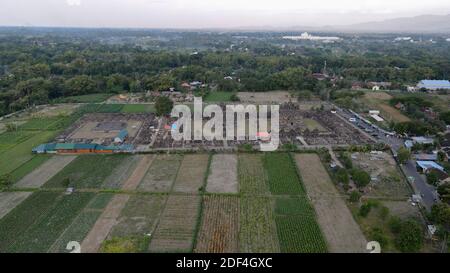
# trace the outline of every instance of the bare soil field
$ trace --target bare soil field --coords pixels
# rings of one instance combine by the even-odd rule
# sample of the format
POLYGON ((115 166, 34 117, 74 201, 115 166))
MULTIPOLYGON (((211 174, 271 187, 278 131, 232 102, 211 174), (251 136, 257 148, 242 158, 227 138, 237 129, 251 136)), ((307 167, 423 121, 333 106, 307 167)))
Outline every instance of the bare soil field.
POLYGON ((74 160, 77 156, 54 156, 48 160, 36 169, 30 173, 14 185, 15 187, 22 188, 38 188, 45 184, 45 183, 60 171, 74 160))
POLYGON ((169 192, 176 177, 182 160, 182 156, 178 155, 157 155, 143 179, 138 187, 139 190, 157 192, 169 192))
POLYGON ((382 204, 388 208, 389 208, 390 214, 399 217, 403 219, 414 218, 423 221, 423 218, 417 206, 413 206, 407 201, 388 201, 382 200, 382 204))
POLYGON ((59 105, 50 106, 48 105, 46 106, 42 109, 32 114, 32 117, 54 117, 62 115, 66 116, 71 114, 81 105, 75 104, 61 104, 59 105))
POLYGON ((262 156, 259 154, 239 154, 238 157, 238 175, 240 188, 240 192, 246 194, 268 194, 269 192, 267 182, 267 176, 263 164, 262 156))
POLYGON ((152 237, 149 248, 150 252, 190 252, 193 248, 193 244, 200 205, 200 196, 187 196, 171 195, 168 199, 156 229, 152 237))
POLYGON ((316 154, 296 154, 295 157, 300 173, 308 195, 313 205, 317 215, 317 219, 325 236, 328 246, 329 251, 335 253, 360 252, 365 252, 367 242, 359 226, 355 221, 343 198, 336 189, 327 172, 316 154))
MULTIPOLYGON (((80 128, 71 135, 70 138, 75 139, 99 139, 114 138, 118 134, 121 129, 107 130, 97 130, 96 127, 102 127, 102 122, 87 122, 80 128)), ((132 120, 126 122, 126 126, 122 129, 127 129, 130 137, 135 137, 139 129, 142 125, 143 122, 132 120)))
POLYGON ((212 193, 238 193, 237 161, 237 156, 234 154, 218 154, 213 156, 212 162, 210 168, 210 173, 207 182, 206 191, 212 193))
POLYGON ((248 103, 262 104, 263 103, 284 103, 294 99, 292 99, 290 93, 287 91, 271 91, 269 92, 238 92, 237 94, 241 102, 248 103))
POLYGON ((185 155, 183 159, 176 178, 173 190, 174 192, 193 193, 198 193, 200 189, 203 185, 208 165, 209 155, 207 154, 199 154, 197 155, 185 155))
POLYGON ((202 221, 197 241, 197 245, 194 252, 201 253, 234 253, 239 252, 239 197, 231 196, 205 196, 203 202, 203 214, 202 221))
POLYGON ((369 173, 373 180, 367 188, 366 196, 398 199, 407 199, 412 193, 412 192, 404 178, 401 174, 394 159, 390 154, 383 152, 382 154, 376 155, 368 153, 356 153, 352 154, 352 159, 354 166, 357 166, 369 173))
POLYGON ((29 192, 0 192, 0 219, 7 214, 13 209, 17 206, 28 197, 31 193, 29 192))

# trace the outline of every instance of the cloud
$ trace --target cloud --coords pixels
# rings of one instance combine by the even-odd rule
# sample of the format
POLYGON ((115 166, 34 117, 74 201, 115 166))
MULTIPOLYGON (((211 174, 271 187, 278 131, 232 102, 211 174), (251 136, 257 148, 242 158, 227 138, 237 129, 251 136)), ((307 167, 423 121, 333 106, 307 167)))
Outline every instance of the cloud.
POLYGON ((80 6, 81 4, 81 0, 66 0, 67 5, 72 6, 80 6))

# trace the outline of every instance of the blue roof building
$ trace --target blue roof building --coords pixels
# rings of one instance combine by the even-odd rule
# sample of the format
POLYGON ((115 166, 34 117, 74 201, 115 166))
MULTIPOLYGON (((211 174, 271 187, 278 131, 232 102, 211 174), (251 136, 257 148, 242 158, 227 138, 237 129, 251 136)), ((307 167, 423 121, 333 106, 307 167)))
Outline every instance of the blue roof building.
POLYGON ((443 89, 450 90, 450 81, 446 80, 421 80, 417 86, 418 89, 425 89, 434 91, 443 89))
POLYGON ((114 142, 119 143, 123 143, 128 135, 128 131, 125 129, 124 129, 120 131, 118 135, 114 138, 114 142))
POLYGON ((424 173, 426 173, 428 170, 435 169, 442 171, 444 171, 444 168, 440 165, 435 162, 431 161, 416 161, 417 165, 421 170, 424 173))

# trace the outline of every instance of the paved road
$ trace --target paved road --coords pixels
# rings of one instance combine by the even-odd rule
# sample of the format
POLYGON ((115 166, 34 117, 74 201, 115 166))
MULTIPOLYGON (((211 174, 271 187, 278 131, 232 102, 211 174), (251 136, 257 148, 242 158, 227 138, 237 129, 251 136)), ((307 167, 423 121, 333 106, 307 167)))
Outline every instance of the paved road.
MULTIPOLYGON (((406 163, 400 166, 408 178, 410 177, 414 178, 410 182, 416 194, 420 194, 422 197, 422 203, 425 208, 430 212, 432 206, 438 201, 436 189, 428 184, 424 175, 422 175, 417 171, 415 161, 411 160, 406 163)), ((355 125, 361 129, 362 131, 369 132, 380 142, 384 143, 390 146, 392 151, 395 156, 398 151, 404 144, 404 139, 400 138, 396 136, 387 135, 383 129, 374 127, 371 125, 366 123, 362 120, 349 111, 344 109, 339 109, 337 112, 338 114, 347 119, 354 118, 356 119, 355 125)))

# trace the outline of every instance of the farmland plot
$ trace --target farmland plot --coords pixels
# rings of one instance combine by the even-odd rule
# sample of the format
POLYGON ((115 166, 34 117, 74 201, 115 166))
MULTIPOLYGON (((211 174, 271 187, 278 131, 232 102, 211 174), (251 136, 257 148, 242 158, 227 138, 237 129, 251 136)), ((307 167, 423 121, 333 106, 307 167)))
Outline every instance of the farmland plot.
POLYGON ((136 235, 144 235, 153 233, 157 220, 162 212, 163 206, 167 197, 166 195, 137 195, 131 197, 122 211, 118 219, 118 223, 113 228, 109 236, 110 238, 115 237, 124 237, 136 235))
POLYGON ((15 242, 10 247, 8 251, 15 252, 46 252, 58 238, 62 233, 72 222, 90 200, 94 197, 94 193, 75 193, 71 195, 61 197, 57 201, 47 212, 31 225, 25 231, 15 238, 15 242))
POLYGON ((328 244, 330 252, 365 252, 366 240, 360 228, 354 219, 350 211, 329 177, 327 172, 316 154, 297 154, 295 158, 303 180, 305 187, 317 214, 317 219, 319 223, 328 244))
POLYGON ((173 190, 174 192, 193 193, 197 193, 203 185, 208 165, 209 155, 205 154, 200 154, 198 155, 185 155, 179 169, 177 177, 174 184, 173 190))
POLYGON ((27 192, 0 192, 0 219, 10 212, 13 209, 28 197, 31 193, 27 192))
POLYGON ((53 177, 43 186, 47 188, 64 188, 70 185, 76 188, 99 188, 114 169, 118 167, 127 157, 126 155, 88 155, 84 156, 79 156, 53 177))
POLYGON ((196 245, 195 252, 202 253, 234 253, 239 252, 239 198, 236 196, 205 196, 203 202, 203 214, 202 221, 196 245))
POLYGON ((102 188, 111 189, 120 189, 125 181, 133 174, 140 162, 143 160, 144 156, 140 155, 135 156, 129 156, 125 159, 124 159, 122 163, 118 165, 106 179, 104 185, 103 183, 102 188))
POLYGON ((49 155, 35 155, 34 157, 25 163, 21 165, 21 166, 10 173, 11 177, 13 183, 17 183, 19 181, 27 175, 34 170, 39 167, 49 159, 52 157, 49 155))
POLYGON ((200 205, 200 196, 187 196, 172 195, 168 199, 156 229, 151 240, 149 250, 152 252, 190 252, 193 248, 193 240, 195 233, 200 205))
POLYGON ((176 177, 179 169, 182 158, 182 156, 178 155, 158 155, 155 159, 138 187, 139 190, 157 192, 169 192, 176 177))
POLYGON ((237 156, 233 154, 219 154, 214 156, 210 168, 210 174, 207 181, 206 191, 212 193, 238 193, 237 161, 237 156))
POLYGON ((293 195, 300 194, 304 193, 294 166, 291 161, 289 154, 285 153, 266 153, 264 159, 264 166, 267 171, 268 175, 268 179, 270 191, 274 194, 293 195))
POLYGON ((100 216, 110 200, 114 195, 107 193, 101 193, 103 194, 98 194, 94 197, 74 220, 71 224, 61 235, 58 239, 49 250, 49 252, 56 253, 60 253, 69 252, 66 248, 67 244, 72 241, 82 242, 96 222, 100 216))
POLYGON ((55 156, 46 161, 46 162, 19 181, 14 187, 21 188, 38 188, 45 184, 49 179, 55 175, 76 158, 76 156, 55 156))
POLYGON ((147 251, 152 233, 153 233, 167 197, 164 195, 138 195, 130 198, 117 220, 117 224, 112 229, 108 236, 107 240, 102 243, 101 252, 131 252, 129 253, 143 252, 147 251))
POLYGON ((8 252, 12 252, 12 246, 22 235, 28 231, 26 230, 46 214, 46 212, 52 209, 56 203, 60 193, 52 192, 38 192, 33 194, 3 217, 0 220, 0 253, 8 252))
POLYGON ((277 229, 274 222, 273 205, 271 198, 261 197, 242 197, 240 201, 240 231, 239 236, 240 252, 251 253, 274 253, 280 251, 277 235, 277 229))
POLYGON ((240 154, 238 157, 238 175, 240 187, 240 192, 244 194, 266 194, 270 192, 267 185, 267 179, 263 164, 263 157, 258 154, 240 154))
POLYGON ((276 200, 275 210, 276 216, 276 222, 280 245, 281 252, 286 253, 319 253, 327 251, 327 246, 315 217, 314 211, 305 196, 299 196, 297 197, 278 197, 276 200))

